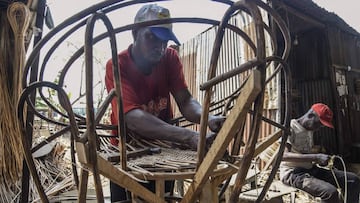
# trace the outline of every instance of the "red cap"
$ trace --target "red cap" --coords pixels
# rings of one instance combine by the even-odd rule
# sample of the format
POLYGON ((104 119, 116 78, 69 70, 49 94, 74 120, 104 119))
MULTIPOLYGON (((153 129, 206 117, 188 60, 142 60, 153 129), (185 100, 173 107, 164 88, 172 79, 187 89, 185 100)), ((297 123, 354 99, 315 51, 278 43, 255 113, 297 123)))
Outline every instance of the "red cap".
POLYGON ((322 103, 317 103, 311 106, 312 110, 316 112, 320 119, 321 123, 325 126, 329 127, 330 128, 334 128, 333 124, 332 123, 333 113, 331 109, 326 105, 322 103))

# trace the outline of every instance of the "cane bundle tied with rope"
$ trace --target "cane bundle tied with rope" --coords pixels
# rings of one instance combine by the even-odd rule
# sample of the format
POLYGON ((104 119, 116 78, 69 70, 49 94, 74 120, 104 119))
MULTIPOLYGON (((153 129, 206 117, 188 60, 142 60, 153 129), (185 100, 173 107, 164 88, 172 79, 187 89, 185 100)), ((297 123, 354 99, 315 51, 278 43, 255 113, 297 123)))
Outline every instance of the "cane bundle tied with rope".
POLYGON ((17 118, 17 102, 20 96, 21 90, 21 81, 25 57, 25 49, 24 42, 25 36, 29 23, 29 18, 30 12, 28 8, 25 4, 19 2, 15 2, 8 6, 7 13, 1 12, 0 50, 2 50, 0 56, 0 95, 1 101, 0 110, 1 114, 0 119, 0 185, 10 185, 20 179, 23 157, 23 149, 20 147, 21 145, 20 127, 17 118))

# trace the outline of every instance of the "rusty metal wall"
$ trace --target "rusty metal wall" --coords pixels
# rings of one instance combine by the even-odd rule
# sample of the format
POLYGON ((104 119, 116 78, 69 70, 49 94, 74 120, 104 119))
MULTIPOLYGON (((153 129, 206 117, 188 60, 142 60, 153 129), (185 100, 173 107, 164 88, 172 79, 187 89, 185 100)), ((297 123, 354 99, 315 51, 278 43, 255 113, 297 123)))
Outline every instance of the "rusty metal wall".
MULTIPOLYGON (((297 118, 307 111, 313 103, 320 102, 328 104, 334 111, 335 116, 334 120, 335 130, 324 128, 315 133, 315 142, 323 146, 327 152, 337 154, 346 154, 353 142, 360 142, 360 125, 356 125, 360 118, 360 93, 355 91, 355 85, 360 73, 355 71, 345 72, 349 94, 342 98, 337 94, 336 78, 333 64, 339 64, 345 66, 350 66, 355 70, 360 70, 359 53, 360 42, 359 38, 345 33, 335 28, 330 29, 312 29, 298 35, 298 44, 293 47, 288 61, 293 77, 293 94, 292 117, 297 118)), ((194 96, 202 103, 203 94, 199 89, 200 84, 206 81, 210 58, 217 27, 212 27, 181 46, 179 52, 184 63, 184 69, 189 86, 194 96)), ((240 37, 227 30, 224 40, 218 64, 217 74, 223 73, 252 58, 253 53, 240 37)), ((278 94, 279 81, 275 81, 267 91, 264 114, 273 120, 278 120, 280 100, 278 94)), ((216 86, 213 97, 214 102, 225 98, 238 88, 248 73, 244 73, 216 86)), ((251 24, 251 20, 247 15, 237 14, 232 18, 230 22, 240 27, 253 38, 254 34, 251 24)), ((267 125, 261 128, 260 139, 265 137, 275 130, 267 125)), ((251 126, 247 126, 245 136, 251 126)), ((247 141, 247 136, 243 138, 247 141)))
MULTIPOLYGON (((336 106, 334 96, 334 89, 331 77, 332 73, 330 69, 331 65, 329 61, 329 53, 326 32, 322 29, 314 29, 297 35, 298 44, 292 46, 292 50, 288 60, 292 74, 293 81, 292 98, 292 117, 297 118, 301 116, 311 108, 312 104, 320 102, 328 105, 334 111, 336 110, 336 106)), ((337 131, 327 128, 321 128, 319 131, 315 132, 315 144, 322 145, 327 152, 337 154, 339 151, 339 144, 341 141, 337 135, 337 131)), ((334 118, 334 126, 338 122, 334 118)))
MULTIPOLYGON (((332 88, 329 80, 325 79, 319 80, 308 81, 299 83, 296 84, 295 88, 300 91, 301 97, 301 105, 298 106, 298 109, 304 109, 300 112, 306 112, 312 105, 312 104, 320 102, 328 105, 333 109, 331 106, 334 106, 332 99, 332 88)), ((334 153, 336 154, 338 151, 338 138, 336 135, 336 130, 328 128, 322 128, 314 133, 314 140, 315 144, 323 146, 327 152, 334 153)), ((293 117, 298 117, 303 114, 298 115, 293 117)))
MULTIPOLYGON (((334 27, 329 27, 327 28, 329 39, 329 44, 331 63, 331 67, 333 71, 336 88, 338 110, 337 111, 339 123, 339 134, 343 139, 344 149, 344 153, 348 153, 351 148, 354 147, 359 148, 360 144, 360 127, 359 123, 360 119, 360 94, 359 90, 360 72, 360 34, 356 35, 340 31, 334 27)), ((356 162, 360 162, 360 158, 356 158, 356 162)), ((352 155, 353 157, 357 155, 352 155)))
POLYGON ((348 158, 350 152, 351 146, 360 141, 360 125, 358 125, 360 117, 360 94, 355 91, 355 85, 360 76, 360 43, 359 36, 347 33, 329 25, 326 28, 309 30, 298 35, 298 44, 293 47, 288 61, 293 75, 293 117, 299 117, 310 108, 313 103, 320 102, 325 103, 333 109, 334 113, 334 122, 335 129, 322 128, 320 131, 315 133, 316 143, 322 145, 328 153, 341 154, 348 158), (347 70, 349 66, 353 69, 350 71, 347 70))
MULTIPOLYGON (((179 54, 184 66, 184 73, 190 89, 193 95, 201 104, 203 100, 204 95, 203 91, 199 91, 199 86, 207 80, 210 61, 214 40, 216 35, 217 26, 210 28, 184 44, 179 48, 179 54)), ((216 74, 218 75, 226 72, 253 58, 254 56, 253 52, 240 36, 233 32, 227 30, 225 34, 218 63, 218 66, 216 74)), ((271 119, 276 120, 279 114, 278 97, 278 88, 280 81, 280 75, 267 85, 265 100, 264 115, 271 119)), ((215 86, 213 95, 212 96, 212 102, 220 101, 226 98, 239 88, 246 76, 250 73, 246 72, 227 80, 215 86)), ((255 33, 252 19, 247 15, 242 13, 238 13, 231 18, 230 23, 239 27, 247 33, 255 41, 255 33)), ((259 139, 262 139, 273 132, 276 128, 264 123, 261 128, 259 139)), ((250 128, 250 120, 247 118, 247 122, 244 134, 244 141, 246 142, 250 128)), ((267 54, 272 53, 269 36, 266 36, 267 54)), ((223 107, 212 112, 214 114, 222 113, 223 107)), ((224 106, 224 102, 211 107, 213 108, 224 106)), ((268 22, 267 15, 263 14, 264 22, 268 22)), ((269 75, 274 69, 273 67, 267 69, 269 75)), ((176 116, 181 114, 177 111, 176 116)))
MULTIPOLYGON (((293 76, 292 117, 297 118, 306 112, 313 103, 319 102, 326 103, 334 112, 334 130, 323 128, 315 134, 315 142, 323 146, 328 153, 348 155, 352 145, 359 145, 360 153, 360 125, 358 125, 360 117, 360 44, 359 35, 354 34, 330 24, 323 27, 314 27, 295 34, 298 43, 293 45, 288 62, 293 76), (339 95, 339 89, 346 89, 346 94, 339 95), (338 65, 346 69, 338 70, 333 65, 338 65), (352 67, 349 72, 346 67, 352 67)), ((217 27, 212 27, 180 47, 180 54, 185 63, 186 77, 193 95, 202 103, 203 94, 199 89, 199 85, 207 80, 207 69, 209 65, 212 47, 217 27)), ((235 34, 227 30, 224 40, 218 65, 217 74, 221 74, 253 57, 252 52, 242 40, 235 34)), ((279 81, 277 81, 268 89, 264 115, 268 115, 272 119, 278 120, 280 100, 278 93, 279 81)), ((225 98, 239 86, 246 75, 245 73, 214 87, 213 102, 225 98)), ((231 18, 231 23, 241 28, 248 33, 250 37, 254 37, 251 20, 248 16, 240 13, 231 18)), ((274 130, 264 127, 261 132, 260 139, 269 134, 274 130)), ((288 22, 290 27, 300 26, 288 22)), ((265 23, 267 17, 263 15, 265 23)), ((245 132, 249 129, 248 125, 245 132)))

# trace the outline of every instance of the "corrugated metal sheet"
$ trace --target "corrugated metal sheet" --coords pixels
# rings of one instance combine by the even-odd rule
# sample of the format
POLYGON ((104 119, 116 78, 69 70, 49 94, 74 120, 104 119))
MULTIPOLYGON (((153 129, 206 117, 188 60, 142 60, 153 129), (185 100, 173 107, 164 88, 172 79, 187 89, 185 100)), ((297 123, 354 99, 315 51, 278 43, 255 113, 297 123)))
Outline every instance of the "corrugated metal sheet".
MULTIPOLYGON (((327 104, 334 112, 336 108, 334 97, 334 87, 332 84, 331 73, 331 64, 329 61, 329 54, 327 40, 323 40, 327 37, 323 29, 313 29, 298 35, 298 44, 292 47, 288 62, 292 71, 293 79, 293 86, 292 117, 295 118, 301 117, 313 104, 319 102, 327 104)), ((339 144, 341 141, 337 135, 336 130, 332 130, 327 128, 323 128, 319 131, 315 132, 315 143, 323 146, 328 153, 339 153, 339 144)), ((335 127, 337 122, 335 118, 334 120, 335 127)))
MULTIPOLYGON (((336 94, 337 94, 336 102, 339 126, 338 133, 343 140, 344 148, 344 153, 350 153, 351 148, 360 144, 360 127, 359 123, 360 115, 360 97, 359 92, 357 92, 355 88, 356 82, 360 77, 360 35, 354 35, 350 33, 342 32, 336 28, 329 26, 327 30, 328 34, 331 64, 334 76, 336 88, 337 88, 336 94), (346 87, 347 92, 341 92, 340 86, 346 87), (339 74, 345 76, 340 82, 339 78, 339 74)), ((360 158, 355 158, 356 162, 360 162, 360 158)), ((353 158, 358 156, 352 155, 353 158)))
MULTIPOLYGON (((301 82, 294 87, 300 91, 301 98, 301 102, 299 102, 297 108, 302 110, 299 112, 305 112, 315 103, 321 102, 326 104, 330 106, 334 106, 332 98, 332 89, 330 84, 330 80, 315 80, 311 81, 301 82)), ((322 128, 314 133, 314 140, 315 144, 323 146, 326 150, 328 152, 336 153, 338 150, 338 140, 336 136, 336 131, 332 129, 328 128, 322 128)), ((300 116, 302 115, 297 115, 300 116)))
MULTIPOLYGON (((278 2, 282 2, 289 6, 310 17, 317 20, 329 25, 336 26, 338 30, 342 30, 342 31, 354 34, 358 34, 358 32, 350 26, 342 19, 333 12, 329 12, 323 8, 319 7, 316 3, 313 2, 313 0, 272 0, 270 1, 278 2)), ((302 25, 292 25, 295 26, 304 26, 302 25)))
MULTIPOLYGON (((329 153, 338 153, 346 155, 354 143, 360 143, 360 126, 358 122, 360 118, 360 93, 355 91, 355 82, 360 76, 360 34, 349 26, 338 16, 319 7, 310 0, 287 0, 279 1, 275 0, 272 2, 281 2, 278 10, 288 24, 293 38, 297 38, 298 44, 293 46, 288 61, 293 76, 292 115, 293 119, 299 117, 307 111, 313 103, 322 102, 328 104, 334 111, 335 116, 334 123, 337 129, 333 130, 324 128, 315 134, 315 143, 323 145, 329 153), (337 89, 340 85, 336 83, 334 64, 346 67, 350 66, 353 71, 343 71, 348 92, 345 96, 339 96, 337 89), (299 22, 301 15, 308 16, 309 21, 302 19, 304 25, 300 26, 294 22, 299 22), (292 11, 286 12, 290 8, 300 12, 300 17, 292 11), (301 26, 307 27, 301 31, 301 26), (283 3, 289 7, 282 7, 283 3)), ((183 59, 193 61, 185 66, 186 77, 193 95, 202 103, 203 93, 198 90, 200 85, 207 80, 207 70, 209 66, 211 53, 217 27, 212 27, 184 45, 180 49, 180 53, 183 59)), ((237 66, 253 57, 253 52, 244 42, 241 38, 234 33, 226 31, 218 64, 217 74, 221 74, 237 66)), ((280 76, 266 88, 265 115, 277 121, 279 116, 279 106, 280 102, 278 89, 280 82, 280 76)), ((237 89, 248 73, 243 73, 216 86, 212 100, 217 101, 224 99, 237 89)), ((253 39, 254 33, 250 17, 241 13, 236 15, 231 19, 231 23, 243 29, 253 39)), ((272 132, 269 126, 264 126, 261 130, 260 139, 272 132)), ((248 121, 244 134, 247 135, 250 127, 248 121)), ((221 102, 218 106, 224 105, 221 102)), ((265 21, 267 16, 263 16, 265 21)), ((272 50, 268 47, 267 51, 272 50)), ((281 47, 282 43, 277 45, 281 47)))
MULTIPOLYGON (((348 149, 352 142, 360 142, 360 127, 357 123, 360 116, 360 95, 355 93, 353 86, 360 73, 349 72, 345 74, 349 90, 349 94, 342 98, 336 93, 336 88, 333 64, 337 64, 345 66, 350 66, 354 69, 360 70, 360 45, 359 34, 346 24, 336 15, 328 12, 309 0, 298 1, 290 0, 284 0, 283 3, 307 16, 316 20, 325 26, 306 26, 311 29, 300 30, 294 27, 300 26, 292 23, 299 21, 291 21, 298 16, 293 16, 287 21, 289 28, 302 32, 292 34, 297 36, 298 44, 292 48, 288 61, 293 77, 293 91, 292 114, 293 118, 299 117, 309 109, 313 103, 320 102, 326 103, 334 110, 336 131, 324 128, 315 134, 315 142, 324 146, 329 153, 343 153, 343 148, 348 149)), ((217 27, 212 27, 184 45, 180 49, 180 53, 183 59, 193 61, 185 66, 185 72, 189 73, 186 77, 193 95, 202 103, 203 93, 198 90, 200 85, 207 80, 207 75, 213 43, 217 27)), ((253 52, 244 42, 241 38, 234 33, 226 31, 218 64, 217 74, 221 74, 237 66, 253 57, 253 52)), ((279 92, 280 76, 266 87, 265 115, 276 121, 279 116, 279 92)), ((216 86, 212 98, 214 102, 224 99, 237 89, 248 73, 243 73, 216 86)), ((254 33, 250 17, 241 13, 236 15, 231 19, 231 23, 243 29, 253 39, 254 33)), ((260 139, 271 133, 273 129, 267 125, 261 128, 260 139)), ((279 9, 284 19, 288 19, 288 13, 285 6, 279 9)), ((250 127, 248 121, 244 134, 247 135, 250 127)), ((301 21, 307 24, 311 22, 301 21)), ((224 105, 221 102, 218 106, 224 105)), ((267 51, 272 50, 268 47, 267 51)), ((248 139, 245 135, 244 140, 248 139)))
POLYGON ((293 75, 293 117, 301 116, 314 102, 321 102, 326 103, 333 109, 335 117, 334 118, 335 130, 323 129, 319 132, 317 142, 321 144, 326 148, 328 153, 342 154, 348 157, 351 145, 359 140, 360 125, 357 125, 359 116, 359 111, 357 107, 359 104, 358 95, 354 93, 354 82, 360 75, 355 71, 344 71, 341 73, 335 70, 334 65, 339 65, 343 67, 351 67, 358 71, 360 67, 360 44, 359 40, 360 34, 350 27, 340 18, 335 14, 327 11, 319 7, 310 0, 304 0, 300 1, 292 0, 287 0, 281 1, 273 0, 279 4, 279 10, 284 19, 288 19, 287 23, 294 38, 298 39, 298 44, 292 47, 291 53, 288 61, 293 75), (345 84, 340 84, 336 79, 339 74, 344 75, 345 84), (301 15, 311 19, 308 21, 304 21, 300 24, 294 22, 299 22, 301 15), (349 90, 345 95, 339 95, 339 91, 342 87, 349 90), (312 20, 323 24, 323 26, 311 26, 312 20), (288 8, 294 9, 301 14, 296 16, 296 12, 285 10, 288 8), (283 7, 284 3, 289 7, 283 7))

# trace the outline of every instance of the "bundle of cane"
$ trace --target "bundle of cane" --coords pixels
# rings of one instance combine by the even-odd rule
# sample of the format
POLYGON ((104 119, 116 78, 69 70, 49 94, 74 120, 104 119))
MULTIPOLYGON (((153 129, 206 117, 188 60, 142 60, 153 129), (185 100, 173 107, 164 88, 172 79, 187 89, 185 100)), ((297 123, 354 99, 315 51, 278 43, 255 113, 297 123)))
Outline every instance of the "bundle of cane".
POLYGON ((20 2, 16 2, 9 5, 7 12, 7 18, 8 22, 3 21, 1 22, 8 26, 0 26, 6 30, 2 32, 2 38, 3 42, 1 44, 3 52, 8 52, 2 54, 2 60, 0 70, 0 82, 1 80, 0 97, 2 100, 0 107, 1 112, 0 121, 0 149, 0 171, 2 179, 0 180, 0 184, 5 183, 10 186, 18 180, 21 174, 23 157, 23 151, 21 143, 21 138, 19 122, 17 118, 17 104, 21 91, 21 81, 25 58, 24 38, 29 24, 29 18, 30 12, 27 6, 20 2), (10 24, 13 34, 9 28, 8 24, 10 24))
MULTIPOLYGON (((1 22, 1 26, 0 33, 1 31, 0 42, 0 50, 2 50, 0 53, 0 99, 1 97, 0 110, 1 114, 0 119, 0 186, 5 187, 8 185, 3 183, 9 179, 9 175, 11 168, 6 166, 7 159, 13 159, 9 154, 10 152, 7 148, 7 138, 8 132, 12 132, 13 128, 7 121, 12 117, 13 117, 12 112, 9 111, 11 104, 10 99, 9 82, 8 69, 12 69, 12 60, 11 53, 13 49, 13 44, 11 39, 13 38, 12 32, 9 23, 7 19, 6 12, 1 12, 1 16, 0 18, 1 22)), ((8 162, 12 162, 11 160, 8 162)))

